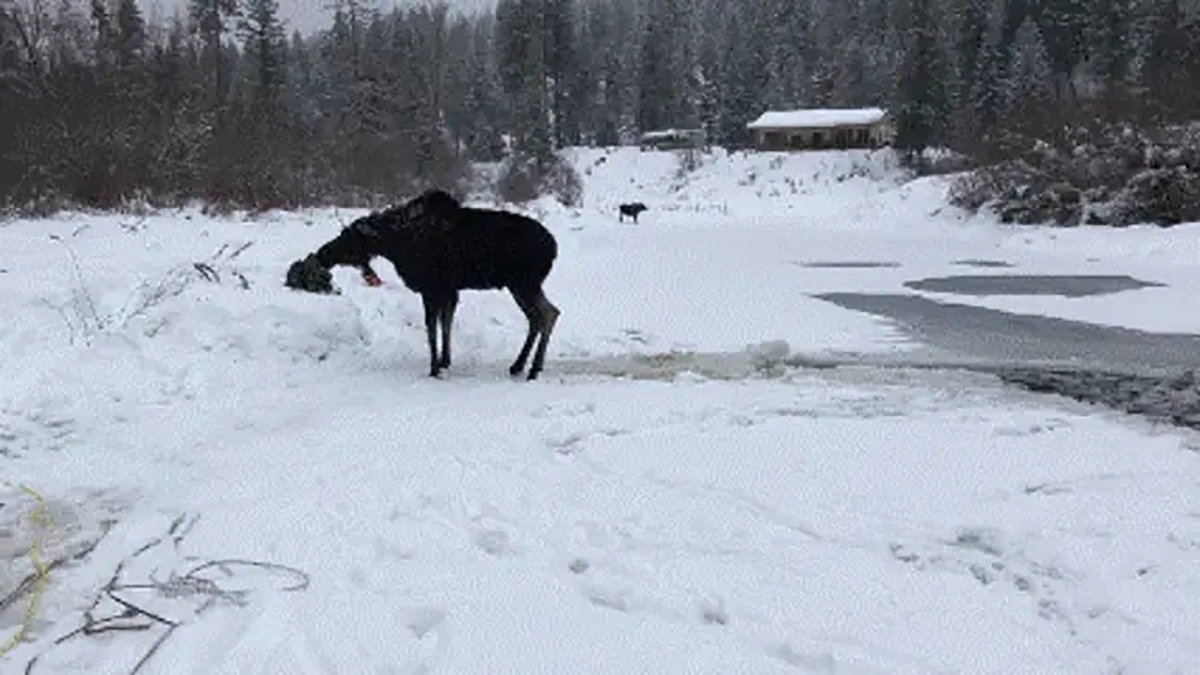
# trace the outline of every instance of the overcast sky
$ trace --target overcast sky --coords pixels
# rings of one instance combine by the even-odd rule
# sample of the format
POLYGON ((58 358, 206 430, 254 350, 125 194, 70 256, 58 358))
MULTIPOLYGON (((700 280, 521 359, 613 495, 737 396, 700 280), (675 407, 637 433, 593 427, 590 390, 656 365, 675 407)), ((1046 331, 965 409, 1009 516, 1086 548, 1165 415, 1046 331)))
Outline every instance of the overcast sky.
MULTIPOLYGON (((328 0, 278 0, 280 8, 280 16, 287 22, 289 34, 293 29, 298 29, 305 33, 310 33, 319 29, 327 28, 330 22, 331 12, 324 7, 332 2, 328 0)), ((168 17, 186 4, 186 0, 139 0, 148 18, 168 17)), ((457 8, 472 10, 493 4, 496 0, 445 0, 452 9, 457 8)), ((410 4, 418 0, 374 0, 382 10, 398 4, 410 4)))

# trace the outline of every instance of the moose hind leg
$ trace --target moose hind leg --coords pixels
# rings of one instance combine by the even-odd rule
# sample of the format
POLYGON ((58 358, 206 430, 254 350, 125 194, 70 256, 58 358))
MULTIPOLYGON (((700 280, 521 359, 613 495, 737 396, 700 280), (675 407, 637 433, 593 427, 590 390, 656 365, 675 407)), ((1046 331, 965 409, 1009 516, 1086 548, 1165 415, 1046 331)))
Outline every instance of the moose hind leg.
POLYGON ((539 291, 534 302, 534 306, 539 316, 539 327, 540 337, 529 373, 528 380, 535 380, 543 369, 545 356, 550 338, 561 312, 557 307, 550 302, 543 292, 539 291))
POLYGON ((438 364, 441 369, 448 368, 451 364, 451 340, 452 328, 456 307, 459 301, 459 293, 455 290, 443 300, 439 315, 441 326, 441 352, 438 364))
POLYGON ((424 320, 430 357, 430 377, 437 377, 441 371, 438 355, 436 334, 441 305, 438 298, 428 295, 423 295, 424 313, 424 320))
POLYGON ((509 369, 510 375, 515 376, 523 371, 538 334, 540 323, 534 302, 536 295, 524 290, 510 289, 511 293, 528 322, 528 330, 527 335, 519 354, 509 369))

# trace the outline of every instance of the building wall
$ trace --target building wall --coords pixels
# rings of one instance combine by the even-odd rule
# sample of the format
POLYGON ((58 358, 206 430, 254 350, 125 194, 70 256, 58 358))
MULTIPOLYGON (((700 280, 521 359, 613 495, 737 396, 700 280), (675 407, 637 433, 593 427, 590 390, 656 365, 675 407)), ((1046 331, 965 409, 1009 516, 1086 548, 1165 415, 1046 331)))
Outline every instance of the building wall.
POLYGON ((869 125, 822 128, 753 129, 753 143, 757 149, 767 151, 794 151, 828 149, 871 149, 886 145, 890 140, 890 126, 885 122, 869 125))
POLYGON ((643 134, 639 141, 639 145, 642 150, 654 149, 661 150, 668 150, 707 147, 707 140, 703 130, 683 130, 678 133, 659 135, 655 132, 643 134))

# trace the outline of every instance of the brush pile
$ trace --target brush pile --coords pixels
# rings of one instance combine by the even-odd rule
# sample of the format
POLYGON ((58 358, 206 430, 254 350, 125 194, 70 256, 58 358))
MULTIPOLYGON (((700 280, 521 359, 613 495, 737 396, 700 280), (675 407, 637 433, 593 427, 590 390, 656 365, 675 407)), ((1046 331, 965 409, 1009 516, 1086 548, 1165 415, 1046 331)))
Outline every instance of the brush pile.
POLYGON ((304 258, 295 262, 288 269, 285 280, 285 286, 298 290, 315 293, 334 294, 336 290, 333 285, 331 272, 322 266, 313 253, 304 258))

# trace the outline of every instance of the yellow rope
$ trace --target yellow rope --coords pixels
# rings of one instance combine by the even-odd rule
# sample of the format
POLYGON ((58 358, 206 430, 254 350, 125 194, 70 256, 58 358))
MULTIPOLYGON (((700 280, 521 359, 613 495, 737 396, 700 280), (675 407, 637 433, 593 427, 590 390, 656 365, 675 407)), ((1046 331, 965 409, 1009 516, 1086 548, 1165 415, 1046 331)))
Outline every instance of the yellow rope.
MULTIPOLYGON (((38 605, 47 585, 49 568, 41 559, 41 541, 36 531, 31 527, 32 535, 28 555, 35 573, 34 588, 29 600, 20 628, 0 649, 1 659, 18 646, 27 634, 37 611, 38 605)), ((37 505, 29 517, 32 524, 38 527, 49 529, 53 525, 45 514, 45 502, 39 494, 22 483, 18 489, 35 499, 37 505)))

